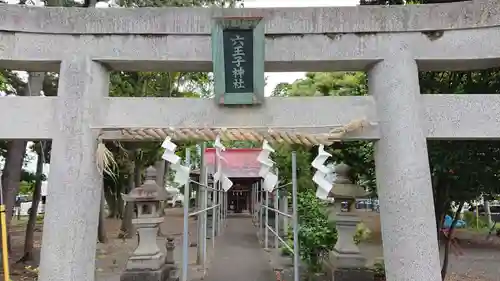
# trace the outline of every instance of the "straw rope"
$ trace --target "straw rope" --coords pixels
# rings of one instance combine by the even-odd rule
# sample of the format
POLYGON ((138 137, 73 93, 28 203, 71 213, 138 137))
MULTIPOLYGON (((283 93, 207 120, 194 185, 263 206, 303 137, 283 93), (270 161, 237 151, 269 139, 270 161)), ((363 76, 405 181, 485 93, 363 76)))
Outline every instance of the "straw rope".
POLYGON ((343 126, 334 129, 327 133, 315 134, 304 133, 293 131, 270 129, 266 130, 231 128, 155 128, 133 129, 124 129, 120 130, 125 138, 139 141, 148 140, 162 140, 169 136, 175 141, 213 141, 219 134, 222 141, 248 141, 261 142, 265 139, 272 144, 282 143, 303 145, 308 147, 322 144, 329 145, 336 141, 340 140, 347 134, 362 129, 370 124, 364 119, 354 120, 343 126))
MULTIPOLYGON (((309 147, 322 144, 329 145, 344 138, 346 134, 359 130, 371 124, 364 119, 354 120, 343 126, 334 129, 327 133, 319 134, 312 134, 279 130, 268 129, 267 131, 250 129, 243 129, 233 128, 229 129, 219 128, 184 128, 154 129, 150 128, 140 129, 124 129, 120 130, 124 138, 139 141, 156 140, 162 140, 169 136, 175 141, 214 141, 219 134, 222 141, 248 141, 261 142, 265 139, 272 144, 297 144, 309 147)), ((112 171, 117 165, 112 152, 104 145, 103 140, 99 138, 99 142, 96 153, 96 163, 98 171, 107 174, 115 180, 116 174, 112 171)))

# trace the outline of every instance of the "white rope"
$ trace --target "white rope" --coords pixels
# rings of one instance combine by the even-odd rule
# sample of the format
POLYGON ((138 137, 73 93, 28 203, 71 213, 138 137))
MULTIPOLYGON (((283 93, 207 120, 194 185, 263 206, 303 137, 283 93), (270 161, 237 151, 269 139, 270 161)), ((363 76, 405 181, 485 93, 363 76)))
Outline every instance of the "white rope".
POLYGON ((198 141, 214 141, 219 134, 222 141, 250 141, 261 142, 265 140, 272 144, 278 144, 282 143, 291 144, 298 144, 306 146, 329 145, 344 138, 346 134, 359 130, 371 124, 364 119, 354 120, 347 124, 334 129, 327 133, 317 134, 304 133, 277 129, 260 130, 248 128, 152 128, 130 129, 121 129, 120 131, 125 138, 141 141, 146 140, 159 140, 169 136, 174 140, 179 141, 197 140, 198 141))

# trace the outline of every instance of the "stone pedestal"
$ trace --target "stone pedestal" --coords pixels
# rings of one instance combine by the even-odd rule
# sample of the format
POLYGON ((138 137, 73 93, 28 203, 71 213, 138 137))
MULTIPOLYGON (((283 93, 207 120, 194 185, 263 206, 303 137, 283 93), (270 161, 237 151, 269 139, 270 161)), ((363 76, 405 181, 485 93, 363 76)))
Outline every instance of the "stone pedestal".
POLYGON ((177 271, 177 266, 167 264, 163 264, 160 269, 154 270, 147 269, 141 270, 137 269, 133 270, 128 269, 122 273, 120 277, 120 281, 175 281, 179 279, 176 275, 171 273, 177 271))
POLYGON ((358 217, 349 213, 338 213, 336 217, 336 227, 338 234, 338 239, 334 249, 329 256, 331 262, 338 268, 361 268, 366 266, 366 259, 362 256, 358 247, 353 241, 353 237, 356 231, 356 227, 360 220, 358 217))
POLYGON ((335 281, 373 281, 374 279, 374 274, 372 271, 368 270, 365 268, 358 268, 360 269, 352 268, 337 268, 333 273, 332 279, 335 281))
MULTIPOLYGON (((280 219, 280 226, 279 230, 280 232, 280 236, 285 237, 288 232, 289 224, 289 218, 285 216, 281 215, 277 217, 281 218, 280 219)), ((279 199, 279 207, 280 211, 284 213, 288 213, 289 212, 288 207, 288 196, 286 192, 282 192, 282 194, 280 198, 279 199)))

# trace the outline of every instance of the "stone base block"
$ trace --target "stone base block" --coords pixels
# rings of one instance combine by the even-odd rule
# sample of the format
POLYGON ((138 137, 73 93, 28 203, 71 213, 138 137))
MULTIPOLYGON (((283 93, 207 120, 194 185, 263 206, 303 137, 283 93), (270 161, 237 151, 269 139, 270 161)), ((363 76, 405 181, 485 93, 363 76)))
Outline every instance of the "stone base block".
POLYGON ((156 270, 127 270, 122 273, 120 277, 120 281, 176 281, 178 280, 176 272, 177 272, 177 265, 167 264, 156 270))
POLYGON ((338 268, 334 270, 333 275, 333 281, 374 281, 374 275, 373 271, 370 270, 365 268, 338 268))
POLYGON ((364 268, 366 265, 366 258, 359 253, 354 254, 352 253, 340 253, 334 250, 329 253, 329 263, 335 268, 364 268))

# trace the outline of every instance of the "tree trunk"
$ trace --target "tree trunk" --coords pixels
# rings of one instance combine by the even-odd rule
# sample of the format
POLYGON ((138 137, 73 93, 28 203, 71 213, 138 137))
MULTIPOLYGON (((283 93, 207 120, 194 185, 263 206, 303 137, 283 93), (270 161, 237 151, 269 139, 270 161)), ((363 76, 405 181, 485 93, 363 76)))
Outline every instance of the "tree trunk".
POLYGON ((104 206, 105 206, 104 202, 105 202, 104 190, 102 190, 101 193, 102 193, 100 203, 99 221, 98 228, 98 241, 101 243, 107 243, 108 240, 105 228, 105 210, 104 206))
POLYGON ((27 141, 21 140, 13 140, 8 142, 7 149, 7 154, 2 176, 2 189, 3 203, 6 209, 5 216, 6 214, 7 243, 9 254, 12 249, 11 247, 9 230, 11 221, 13 214, 13 210, 15 203, 15 198, 19 191, 22 168, 25 153, 27 144, 27 141))
MULTIPOLYGON (((2 184, 3 188, 2 193, 6 210, 6 227, 8 232, 13 213, 12 214, 15 202, 15 197, 19 191, 22 168, 27 144, 27 140, 10 140, 7 147, 7 155, 5 160, 5 164, 2 176, 2 184)), ((28 83, 23 93, 19 94, 23 96, 39 96, 42 89, 45 73, 43 72, 29 72, 28 83)), ((11 250, 10 235, 8 237, 9 252, 11 250)))
MULTIPOLYGON (((157 177, 156 182, 160 188, 165 189, 165 172, 167 168, 166 165, 166 161, 162 159, 162 160, 157 161, 155 165, 157 170, 157 177)), ((163 201, 161 201, 159 205, 160 209, 159 208, 159 213, 160 217, 165 215, 165 211, 167 199, 163 201)))
MULTIPOLYGON (((106 192, 105 190, 105 199, 108 206, 109 211, 108 218, 112 218, 116 217, 116 212, 115 214, 116 208, 116 202, 115 195, 111 192, 106 192)), ((109 187, 105 189, 108 190, 111 188, 109 187)))
MULTIPOLYGON (((126 238, 132 238, 134 235, 134 228, 132 222, 134 211, 134 203, 126 203, 121 225, 119 238, 125 239, 126 238)), ((128 172, 128 180, 125 192, 128 193, 135 187, 135 165, 133 161, 130 168, 128 172)))
POLYGON ((491 228, 493 224, 491 213, 490 204, 489 205, 489 200, 484 200, 484 208, 486 213, 488 224, 488 228, 491 228))
MULTIPOLYGON (((132 238, 134 235, 134 230, 132 222, 132 220, 134 213, 134 205, 135 204, 127 202, 125 206, 125 210, 121 226, 121 238, 132 238)), ((130 192, 134 187, 134 178, 132 173, 130 173, 128 179, 127 192, 130 192)))
POLYGON ((443 221, 447 211, 450 207, 451 202, 447 199, 450 197, 448 196, 449 192, 449 187, 448 185, 437 180, 437 177, 436 180, 433 180, 433 188, 435 189, 434 196, 434 203, 435 209, 436 223, 438 242, 441 235, 440 229, 441 231, 443 221))
MULTIPOLYGON (((119 193, 118 191, 116 195, 117 196, 116 201, 117 201, 116 206, 116 211, 115 209, 117 219, 122 219, 124 215, 125 202, 124 201, 121 195, 121 189, 119 193)), ((120 182, 120 185, 123 185, 123 182, 120 182)))
POLYGON ((142 166, 139 161, 135 161, 134 170, 134 179, 135 187, 142 185, 142 166))
POLYGON ((451 245, 453 234, 454 229, 457 222, 458 222, 458 218, 462 210, 465 203, 465 201, 461 201, 463 202, 460 202, 459 206, 455 214, 451 225, 448 234, 448 238, 446 241, 445 247, 444 258, 442 267, 441 272, 441 276, 443 281, 445 280, 449 263, 449 253, 451 245))
POLYGON ((434 201, 435 213, 436 225, 438 233, 438 241, 439 239, 440 219, 440 198, 441 191, 439 188, 438 183, 439 185, 439 180, 438 176, 433 176, 432 179, 433 197, 434 201))
POLYGON ((26 149, 27 141, 21 140, 13 140, 8 142, 7 149, 7 155, 5 161, 5 165, 3 170, 2 179, 2 193, 4 202, 3 203, 6 208, 6 223, 7 229, 10 224, 11 219, 13 214, 13 210, 15 203, 15 198, 19 190, 21 175, 22 167, 25 153, 26 149))
POLYGON ((41 192, 43 169, 43 165, 44 163, 42 153, 44 152, 43 149, 39 149, 36 170, 36 180, 33 192, 31 211, 26 229, 24 249, 24 253, 23 257, 18 262, 24 262, 33 260, 34 231, 35 230, 38 212, 38 207, 41 200, 41 192))

